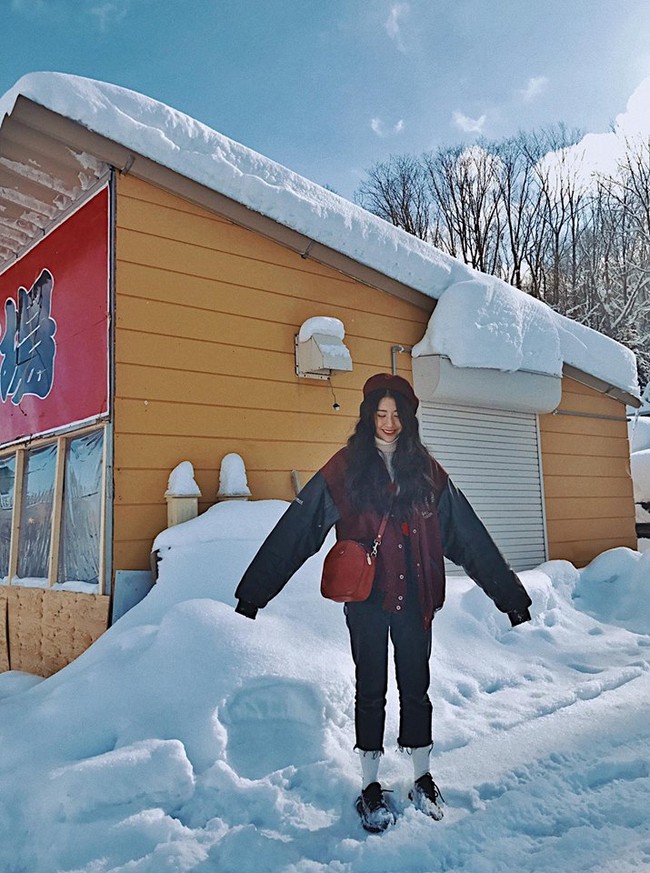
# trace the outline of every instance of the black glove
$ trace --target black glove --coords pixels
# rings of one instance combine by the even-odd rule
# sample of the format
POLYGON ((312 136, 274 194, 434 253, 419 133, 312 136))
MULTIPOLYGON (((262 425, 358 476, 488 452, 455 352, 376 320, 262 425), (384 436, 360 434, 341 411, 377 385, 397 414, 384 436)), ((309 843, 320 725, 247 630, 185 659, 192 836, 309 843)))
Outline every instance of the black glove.
POLYGON ((530 621, 531 617, 530 613, 528 608, 524 608, 508 612, 508 616, 513 627, 525 622, 530 621))
POLYGON ((255 620, 258 611, 258 607, 251 603, 247 601, 240 599, 237 604, 235 611, 240 614, 250 619, 255 620))

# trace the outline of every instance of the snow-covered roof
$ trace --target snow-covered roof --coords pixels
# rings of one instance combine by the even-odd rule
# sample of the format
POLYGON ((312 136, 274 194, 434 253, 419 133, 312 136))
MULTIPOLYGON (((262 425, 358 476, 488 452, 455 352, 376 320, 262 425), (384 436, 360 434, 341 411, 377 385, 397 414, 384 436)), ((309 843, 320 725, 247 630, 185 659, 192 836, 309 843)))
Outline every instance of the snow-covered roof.
MULTIPOLYGON (((527 361, 536 371, 560 377, 565 363, 638 398, 639 393, 634 355, 625 347, 582 325, 565 318, 501 280, 478 272, 456 259, 288 169, 226 137, 194 119, 151 98, 114 85, 60 73, 34 73, 23 77, 0 100, 0 125, 21 96, 194 181, 318 243, 431 298, 451 300, 458 286, 466 290, 471 282, 474 316, 467 327, 475 327, 472 360, 461 365, 508 370, 527 367, 527 361), (490 337, 488 342, 475 341, 490 337)), ((430 342, 428 350, 447 354, 430 342)), ((78 156, 80 164, 88 164, 89 160, 78 156)))

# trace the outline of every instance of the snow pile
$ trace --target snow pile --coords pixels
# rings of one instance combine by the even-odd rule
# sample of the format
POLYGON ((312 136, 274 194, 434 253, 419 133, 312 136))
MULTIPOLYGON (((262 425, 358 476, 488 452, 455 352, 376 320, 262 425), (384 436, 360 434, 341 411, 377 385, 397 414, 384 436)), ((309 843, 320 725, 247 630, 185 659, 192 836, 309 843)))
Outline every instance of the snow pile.
POLYGON ((480 279, 474 279, 456 284, 443 292, 431 317, 424 338, 412 349, 414 358, 429 354, 445 355, 457 367, 481 367, 506 371, 525 371, 560 377, 565 363, 590 373, 608 383, 624 386, 632 393, 638 394, 635 357, 632 353, 625 354, 608 338, 553 311, 541 301, 522 293, 512 293, 513 288, 497 278, 480 275, 480 279))
POLYGON ((414 357, 430 354, 446 355, 457 367, 485 367, 509 371, 523 370, 560 376, 563 362, 559 335, 555 325, 555 314, 542 302, 523 294, 513 295, 506 284, 494 277, 483 277, 454 285, 442 294, 432 315, 424 338, 411 351, 414 357))
POLYGON ((168 486, 164 496, 178 496, 182 497, 197 496, 201 496, 201 492, 194 478, 194 468, 190 461, 183 461, 176 466, 172 471, 168 480, 168 486))
MULTIPOLYGON (((18 95, 24 96, 222 194, 306 236, 431 297, 463 295, 469 288, 472 300, 487 311, 475 327, 483 339, 493 332, 484 356, 474 357, 471 365, 511 370, 514 362, 544 359, 545 373, 558 374, 558 357, 632 394, 639 394, 633 353, 616 342, 548 310, 542 317, 539 303, 499 279, 485 275, 359 207, 168 106, 124 88, 79 77, 56 73, 32 73, 19 80, 0 100, 0 121, 11 112, 18 95), (549 328, 549 354, 540 353, 540 332, 545 323, 549 328), (505 320, 511 314, 516 320, 511 328, 505 320), (489 312, 496 307, 494 318, 489 312)), ((450 312, 461 316, 467 304, 464 297, 450 312)), ((452 322, 455 334, 467 324, 452 322)))
POLYGON ((586 568, 582 571, 573 595, 574 599, 579 600, 578 606, 586 612, 607 622, 618 625, 643 634, 650 634, 650 551, 640 557, 638 552, 625 548, 619 548, 607 551, 599 556, 586 568))
POLYGON ((636 361, 634 353, 602 334, 586 326, 554 312, 553 317, 560 341, 561 351, 564 363, 602 379, 604 382, 622 387, 627 386, 626 390, 638 398, 639 394, 636 361))
MULTIPOLYGON (((631 454, 630 461, 636 507, 636 522, 642 524, 650 524, 650 416, 643 416, 633 415, 628 424, 631 454)), ((644 538, 639 541, 639 548, 650 548, 650 540, 644 538)), ((648 394, 648 387, 645 388, 644 397, 648 394)), ((643 407, 647 409, 647 400, 643 407)))
POLYGON ((248 485, 245 465, 241 456, 236 453, 228 453, 223 457, 220 467, 220 471, 218 496, 223 497, 236 497, 241 498, 252 496, 248 485))
POLYGON ((631 452, 638 452, 643 450, 650 449, 650 414, 642 417, 637 417, 632 410, 631 416, 628 422, 628 430, 631 452))
POLYGON ((643 450, 631 453, 631 469, 634 486, 634 494, 636 503, 650 502, 650 448, 643 450))
POLYGON ((320 598, 318 582, 324 547, 254 622, 233 613, 233 589, 262 539, 287 504, 277 501, 221 503, 204 515, 162 533, 155 544, 161 550, 160 579, 150 594, 69 667, 44 682, 13 673, 0 675, 0 870, 36 873, 281 873, 363 873, 440 870, 479 873, 555 873, 559 870, 631 873, 649 863, 647 801, 649 784, 650 688, 648 623, 624 608, 611 617, 611 599, 647 599, 647 565, 638 553, 615 549, 581 572, 566 562, 554 561, 521 575, 533 598, 533 622, 513 629, 480 590, 464 577, 450 579, 448 602, 434 622, 433 695, 436 741, 431 767, 448 804, 444 821, 434 824, 408 803, 410 761, 395 751, 397 701, 391 680, 382 776, 400 813, 396 826, 379 838, 362 832, 352 805, 359 787, 358 761, 353 750, 353 672, 341 607, 320 598))

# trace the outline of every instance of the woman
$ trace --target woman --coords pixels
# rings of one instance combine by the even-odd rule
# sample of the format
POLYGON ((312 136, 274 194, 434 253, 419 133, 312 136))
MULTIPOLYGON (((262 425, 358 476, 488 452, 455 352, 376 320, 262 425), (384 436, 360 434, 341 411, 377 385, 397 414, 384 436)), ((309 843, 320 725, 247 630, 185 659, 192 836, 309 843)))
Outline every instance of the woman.
POLYGON ((388 665, 388 638, 392 640, 400 705, 399 746, 412 756, 414 785, 409 795, 416 807, 435 819, 442 818, 441 795, 429 772, 429 757, 432 746, 432 709, 428 694, 432 618, 443 603, 445 585, 444 556, 463 567, 515 625, 530 620, 530 598, 467 501, 420 441, 416 412, 419 403, 409 383, 400 377, 380 372, 365 383, 358 424, 346 447, 337 452, 301 491, 260 548, 237 588, 238 612, 251 618, 275 596, 307 558, 319 550, 332 526, 336 525, 337 539, 354 539, 370 548, 387 513, 389 518, 378 550, 373 588, 367 601, 344 604, 356 677, 355 719, 356 747, 361 758, 362 790, 356 804, 364 827, 371 832, 381 832, 395 820, 377 778, 383 747, 388 665))

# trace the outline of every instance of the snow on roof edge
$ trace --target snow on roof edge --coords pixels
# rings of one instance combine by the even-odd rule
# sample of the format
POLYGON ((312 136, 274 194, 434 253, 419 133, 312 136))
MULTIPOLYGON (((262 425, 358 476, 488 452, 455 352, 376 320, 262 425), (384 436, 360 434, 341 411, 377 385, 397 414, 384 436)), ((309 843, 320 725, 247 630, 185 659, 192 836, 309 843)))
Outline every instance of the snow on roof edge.
POLYGON ((435 298, 467 270, 464 264, 375 216, 353 203, 225 136, 193 118, 158 101, 120 86, 62 73, 31 73, 24 76, 0 100, 0 120, 13 109, 16 100, 21 95, 96 132, 245 206, 303 234, 431 297, 435 298))
MULTIPOLYGON (((223 135, 191 117, 160 102, 120 86, 62 73, 38 72, 25 75, 0 99, 0 126, 20 95, 142 155, 263 215, 390 277, 435 300, 453 291, 453 286, 471 281, 484 284, 486 295, 491 295, 495 282, 504 286, 504 293, 512 294, 515 308, 540 305, 537 301, 494 276, 485 275, 349 201, 223 135)), ((634 355, 629 349, 593 330, 551 311, 556 327, 564 362, 595 376, 638 398, 639 392, 634 355)), ((499 360, 482 362, 482 366, 501 368, 499 360)))

